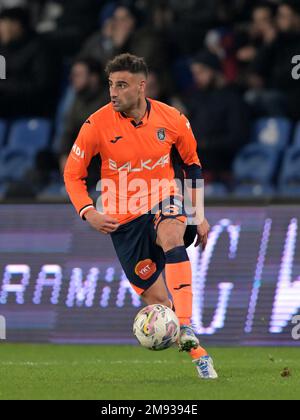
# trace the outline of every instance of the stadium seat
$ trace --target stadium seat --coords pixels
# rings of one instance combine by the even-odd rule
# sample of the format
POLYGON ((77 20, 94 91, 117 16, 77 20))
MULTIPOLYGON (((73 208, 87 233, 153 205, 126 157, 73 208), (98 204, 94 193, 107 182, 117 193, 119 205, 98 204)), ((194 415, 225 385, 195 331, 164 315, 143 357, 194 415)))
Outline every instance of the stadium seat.
POLYGON ((257 198, 270 198, 274 196, 275 194, 275 189, 272 185, 268 184, 262 185, 264 184, 241 184, 236 187, 233 194, 236 198, 240 199, 257 198))
POLYGON ((57 182, 53 182, 43 190, 39 193, 38 198, 40 200, 54 200, 62 198, 66 198, 68 197, 63 181, 59 182, 58 180, 57 182))
POLYGON ((284 150, 289 143, 292 129, 292 123, 288 119, 284 118, 264 118, 260 119, 254 124, 252 136, 252 141, 260 143, 267 146, 275 148, 279 150, 284 150))
POLYGON ((280 155, 279 151, 275 149, 271 146, 267 146, 259 143, 255 143, 246 146, 239 154, 236 158, 233 165, 234 177, 237 184, 268 185, 272 184, 272 180, 276 171, 280 155))
POLYGON ((300 197, 300 144, 288 149, 285 155, 283 163, 280 177, 279 182, 279 192, 281 196, 290 197, 300 197))
POLYGON ((3 180, 7 181, 20 180, 28 169, 35 163, 31 156, 28 155, 24 152, 17 152, 17 151, 10 153, 6 151, 8 153, 2 153, 0 161, 0 180, 3 181, 3 180))
POLYGON ((49 141, 51 130, 51 122, 46 119, 25 119, 21 120, 14 122, 11 128, 9 137, 8 142, 8 148, 11 150, 25 151, 27 153, 33 155, 38 151, 43 149, 47 147, 49 141))
POLYGON ((6 147, 3 148, 0 154, 0 180, 19 180, 29 168, 33 166, 35 157, 37 152, 47 147, 49 141, 51 130, 51 121, 44 119, 25 119, 17 121, 12 125, 8 139, 8 143, 6 147))
POLYGON ((229 192, 226 186, 227 185, 225 185, 221 183, 212 183, 205 186, 205 197, 208 198, 224 198, 228 197, 229 192))
POLYGON ((0 148, 2 148, 5 142, 6 133, 7 129, 7 124, 5 120, 0 120, 0 148))

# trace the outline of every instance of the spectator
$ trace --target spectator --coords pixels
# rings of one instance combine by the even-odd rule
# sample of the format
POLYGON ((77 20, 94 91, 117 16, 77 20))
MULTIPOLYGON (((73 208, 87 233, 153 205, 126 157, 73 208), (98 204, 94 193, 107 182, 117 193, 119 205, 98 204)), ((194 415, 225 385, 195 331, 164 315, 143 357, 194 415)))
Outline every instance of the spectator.
POLYGON ((147 81, 146 96, 148 97, 162 102, 169 103, 170 103, 169 92, 167 88, 166 90, 166 86, 162 81, 158 72, 152 71, 150 71, 148 77, 147 81))
POLYGON ((87 57, 91 57, 102 62, 104 67, 107 61, 116 55, 127 52, 141 56, 155 68, 164 69, 168 62, 167 55, 167 50, 164 39, 151 27, 145 26, 139 29, 136 8, 120 5, 115 8, 112 16, 106 19, 101 29, 89 38, 81 50, 80 56, 87 57))
POLYGON ((100 7, 97 0, 53 0, 51 1, 46 1, 42 10, 42 17, 37 27, 38 32, 43 34, 44 38, 50 47, 59 52, 61 57, 72 57, 77 54, 86 38, 96 29, 100 7))
POLYGON ((205 47, 212 53, 217 55, 221 61, 224 74, 226 81, 230 82, 234 82, 236 80, 238 73, 238 68, 236 56, 235 51, 235 38, 234 33, 231 28, 221 28, 210 30, 206 35, 204 43, 205 47))
POLYGON ((174 43, 176 42, 180 55, 194 55, 199 49, 199 45, 202 45, 206 34, 208 30, 217 25, 218 0, 192 0, 185 1, 179 0, 169 0, 169 4, 175 16, 174 29, 173 33, 174 43))
POLYGON ((54 109, 56 100, 57 84, 56 68, 54 62, 44 49, 38 37, 31 28, 29 14, 25 9, 19 8, 12 8, 1 11, 0 18, 0 54, 5 57, 7 66, 7 80, 0 80, 0 116, 12 118, 23 116, 50 116, 54 109))
POLYGON ((244 37, 245 38, 237 52, 237 58, 241 64, 247 66, 256 58, 258 51, 262 46, 271 44, 276 37, 277 31, 275 19, 276 13, 276 5, 266 1, 260 3, 253 8, 252 17, 252 21, 248 30, 244 37))
MULTIPOLYGON (((81 127, 89 116, 95 112, 109 101, 108 90, 103 85, 103 68, 99 63, 91 59, 79 59, 74 62, 71 72, 71 77, 72 87, 75 92, 75 97, 65 117, 63 132, 60 141, 58 156, 51 150, 46 150, 39 152, 36 158, 35 167, 30 170, 26 175, 26 191, 32 194, 36 194, 53 180, 62 179, 58 172, 63 172, 67 157, 68 156, 81 127), (30 189, 29 184, 35 187, 30 189)), ((89 176, 88 185, 96 185, 99 179, 99 158, 95 157, 92 161, 89 170, 89 176)), ((19 195, 21 190, 24 189, 24 181, 19 185, 14 187, 19 195)))
POLYGON ((199 155, 204 167, 207 180, 221 181, 228 182, 233 160, 237 152, 248 139, 248 122, 246 109, 240 96, 233 87, 226 85, 221 70, 221 64, 217 56, 207 51, 203 51, 196 56, 191 66, 192 72, 196 87, 195 91, 186 103, 189 113, 191 123, 198 141, 198 149, 199 155))
POLYGON ((170 81, 166 78, 164 78, 164 74, 153 70, 149 72, 147 81, 146 94, 147 97, 166 103, 178 109, 181 113, 186 113, 187 111, 180 97, 175 95, 174 94, 174 90, 170 81))
POLYGON ((106 62, 119 53, 124 52, 128 47, 128 41, 134 31, 135 25, 136 24, 134 14, 132 10, 126 7, 120 6, 113 11, 113 15, 105 20, 100 30, 98 31, 87 40, 80 53, 81 56, 91 57, 102 62, 103 66, 105 66, 106 62))
POLYGON ((100 60, 104 67, 108 60, 119 53, 123 52, 129 48, 129 40, 134 31, 136 23, 134 15, 132 10, 126 7, 120 6, 113 11, 113 15, 107 18, 104 22, 100 30, 98 31, 89 38, 84 45, 79 55, 85 57, 90 57, 96 60, 100 60))
POLYGON ((103 82, 103 68, 98 62, 91 59, 77 59, 72 68, 71 75, 72 86, 75 92, 75 98, 67 114, 60 144, 60 166, 62 173, 65 165, 66 159, 82 125, 88 117, 100 108, 109 102, 109 93, 103 82))
POLYGON ((247 97, 253 106, 256 113, 267 115, 286 115, 291 118, 296 120, 300 119, 300 84, 292 78, 292 60, 293 56, 298 55, 300 50, 300 4, 298 0, 284 0, 278 9, 277 20, 279 31, 278 35, 274 41, 269 45, 264 46, 259 52, 253 64, 252 76, 249 80, 249 87, 253 90, 248 93, 247 97))
POLYGON ((300 4, 298 0, 284 0, 280 6, 279 9, 277 18, 278 22, 278 26, 282 33, 295 33, 299 34, 300 30, 300 4))

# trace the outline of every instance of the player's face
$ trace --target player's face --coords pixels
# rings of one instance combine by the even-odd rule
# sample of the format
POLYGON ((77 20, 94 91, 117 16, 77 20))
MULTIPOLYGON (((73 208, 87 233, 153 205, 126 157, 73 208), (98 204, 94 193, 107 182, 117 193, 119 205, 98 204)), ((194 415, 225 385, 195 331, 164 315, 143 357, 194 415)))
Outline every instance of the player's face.
POLYGON ((113 107, 115 111, 128 113, 127 112, 138 107, 140 100, 145 97, 145 90, 146 82, 144 74, 133 74, 126 71, 121 72, 117 72, 110 74, 109 79, 109 83, 110 95, 113 107))

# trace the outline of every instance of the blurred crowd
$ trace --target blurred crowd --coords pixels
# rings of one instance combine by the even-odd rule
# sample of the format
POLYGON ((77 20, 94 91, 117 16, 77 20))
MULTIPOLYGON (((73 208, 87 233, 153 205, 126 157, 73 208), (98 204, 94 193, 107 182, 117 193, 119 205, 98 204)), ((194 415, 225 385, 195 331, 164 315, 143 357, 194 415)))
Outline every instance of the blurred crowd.
POLYGON ((47 183, 49 173, 63 170, 66 158, 82 124, 88 116, 109 101, 108 91, 103 68, 109 59, 122 52, 129 52, 145 57, 150 69, 147 96, 177 107, 189 117, 197 139, 199 155, 204 166, 206 179, 230 183, 232 163, 237 153, 249 140, 251 122, 262 116, 285 116, 295 121, 300 120, 300 84, 291 77, 292 57, 300 54, 300 0, 273 0, 267 1, 245 0, 136 0, 126 1, 92 0, 0 0, 0 54, 7 59, 7 80, 0 80, 0 118, 12 120, 23 116, 46 117, 55 121, 54 137, 56 148, 45 150, 37 157, 35 175, 47 183))

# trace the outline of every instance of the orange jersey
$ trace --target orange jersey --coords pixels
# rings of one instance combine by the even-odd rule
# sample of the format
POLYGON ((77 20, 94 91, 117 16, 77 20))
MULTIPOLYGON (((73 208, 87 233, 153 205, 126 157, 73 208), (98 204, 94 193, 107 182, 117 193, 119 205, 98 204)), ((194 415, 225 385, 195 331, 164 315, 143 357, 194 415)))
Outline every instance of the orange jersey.
POLYGON ((85 181, 88 174, 87 169, 93 156, 100 154, 102 163, 100 178, 105 187, 102 191, 101 198, 101 207, 104 213, 108 214, 117 219, 120 224, 126 223, 147 212, 170 194, 170 189, 163 185, 158 185, 159 181, 168 180, 171 184, 171 194, 176 193, 176 186, 174 182, 174 172, 170 155, 172 146, 176 147, 185 165, 200 165, 197 153, 197 145, 189 121, 176 109, 155 100, 147 100, 148 108, 143 120, 137 125, 123 114, 115 111, 110 103, 96 112, 84 123, 72 149, 65 168, 64 177, 67 191, 73 204, 81 217, 95 204, 88 194, 85 181), (139 211, 132 211, 132 206, 139 211))

